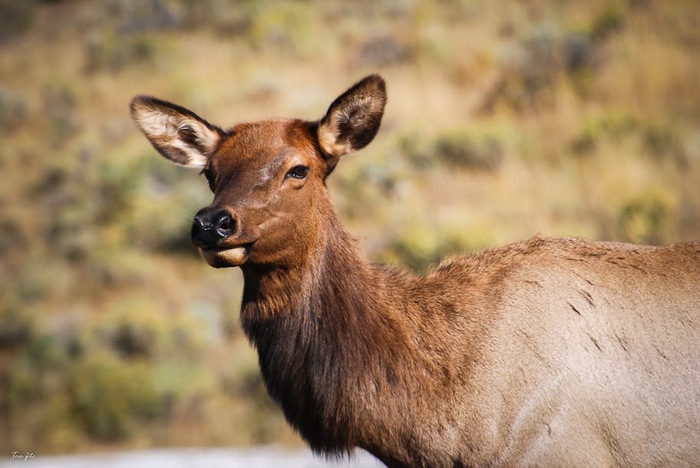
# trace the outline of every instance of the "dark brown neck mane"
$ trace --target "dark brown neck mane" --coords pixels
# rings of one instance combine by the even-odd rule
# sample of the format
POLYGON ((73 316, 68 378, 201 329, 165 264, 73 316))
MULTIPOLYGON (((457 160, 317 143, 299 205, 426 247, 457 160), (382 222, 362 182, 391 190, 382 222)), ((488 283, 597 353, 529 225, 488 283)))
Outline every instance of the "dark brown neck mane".
POLYGON ((405 318, 401 321, 396 312, 415 308, 400 298, 409 279, 406 275, 373 266, 359 254, 353 241, 334 216, 330 223, 325 245, 311 256, 307 264, 297 269, 261 269, 254 267, 244 268, 245 284, 241 319, 244 330, 258 350, 260 367, 269 392, 282 407, 287 418, 304 437, 315 451, 328 454, 341 454, 362 441, 360 427, 380 420, 379 413, 389 409, 377 407, 384 399, 381 394, 394 395, 398 388, 406 391, 406 382, 398 382, 401 377, 395 370, 413 353, 405 318))

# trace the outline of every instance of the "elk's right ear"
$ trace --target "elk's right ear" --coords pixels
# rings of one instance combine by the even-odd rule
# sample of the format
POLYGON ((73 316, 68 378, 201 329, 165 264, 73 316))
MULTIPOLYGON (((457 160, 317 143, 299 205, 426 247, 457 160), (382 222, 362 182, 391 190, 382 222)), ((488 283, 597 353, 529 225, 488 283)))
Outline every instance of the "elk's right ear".
POLYGON ((210 124, 189 110, 171 103, 147 96, 137 96, 130 102, 131 116, 154 147, 166 158, 177 164, 194 168, 204 168, 217 147, 223 135, 223 131, 219 128, 210 124))
POLYGON ((370 75, 361 80, 337 98, 330 106, 326 114, 320 122, 318 128, 318 135, 320 146, 329 157, 327 162, 331 170, 343 155, 363 148, 373 140, 380 126, 386 102, 386 89, 384 79, 378 75, 370 75))

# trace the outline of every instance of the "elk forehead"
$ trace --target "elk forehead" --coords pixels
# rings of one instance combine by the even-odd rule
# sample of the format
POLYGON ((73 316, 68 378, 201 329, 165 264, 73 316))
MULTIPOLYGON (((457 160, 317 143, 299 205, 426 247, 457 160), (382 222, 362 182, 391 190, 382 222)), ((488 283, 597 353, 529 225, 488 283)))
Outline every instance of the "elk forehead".
POLYGON ((210 168, 218 173, 235 172, 243 168, 256 170, 263 174, 269 174, 271 178, 279 170, 284 170, 288 165, 299 164, 315 167, 321 163, 317 153, 310 128, 304 121, 285 119, 240 124, 230 129, 229 134, 222 142, 210 162, 210 168))

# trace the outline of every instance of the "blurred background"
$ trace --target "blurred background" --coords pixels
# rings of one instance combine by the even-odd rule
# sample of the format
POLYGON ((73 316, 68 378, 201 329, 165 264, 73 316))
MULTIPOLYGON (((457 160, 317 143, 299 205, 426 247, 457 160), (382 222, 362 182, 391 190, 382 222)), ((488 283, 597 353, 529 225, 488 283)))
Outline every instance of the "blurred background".
POLYGON ((700 239, 700 4, 695 0, 539 0, 517 1, 457 0, 261 1, 239 0, 0 0, 0 457, 15 451, 45 455, 175 447, 304 446, 266 395, 255 356, 237 325, 242 281, 238 270, 213 270, 202 261, 188 239, 191 217, 212 199, 202 176, 164 161, 135 128, 127 105, 134 94, 150 94, 179 103, 221 126, 273 116, 318 119, 337 95, 367 73, 380 72, 388 82, 389 101, 381 132, 372 146, 343 160, 327 183, 342 219, 373 260, 402 264, 419 273, 442 257, 543 234, 658 244, 700 239))

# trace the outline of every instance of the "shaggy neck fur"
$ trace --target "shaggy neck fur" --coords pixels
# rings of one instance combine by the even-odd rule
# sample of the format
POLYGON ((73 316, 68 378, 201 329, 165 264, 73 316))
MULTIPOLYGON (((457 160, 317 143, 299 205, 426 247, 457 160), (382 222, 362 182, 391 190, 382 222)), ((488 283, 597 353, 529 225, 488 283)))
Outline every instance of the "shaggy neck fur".
POLYGON ((433 375, 430 362, 416 350, 416 330, 409 319, 417 305, 412 303, 407 290, 411 281, 407 275, 372 265, 360 256, 352 240, 334 216, 330 222, 325 240, 309 258, 307 264, 295 269, 276 269, 244 268, 245 284, 241 322, 247 335, 257 348, 261 370, 269 392, 282 407, 287 418, 317 453, 342 454, 358 444, 372 451, 373 446, 386 445, 386 440, 363 440, 363 434, 381 434, 396 441, 395 445, 404 445, 401 427, 387 427, 385 421, 396 421, 396 414, 408 414, 410 408, 397 408, 395 402, 410 400, 396 397, 422 381, 421 375, 433 375), (422 373, 396 372, 421 366, 422 373), (374 425, 379 431, 366 430, 374 425), (405 380, 411 374, 411 383, 405 380))

